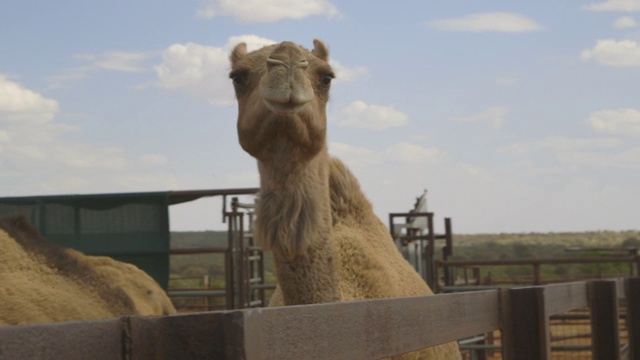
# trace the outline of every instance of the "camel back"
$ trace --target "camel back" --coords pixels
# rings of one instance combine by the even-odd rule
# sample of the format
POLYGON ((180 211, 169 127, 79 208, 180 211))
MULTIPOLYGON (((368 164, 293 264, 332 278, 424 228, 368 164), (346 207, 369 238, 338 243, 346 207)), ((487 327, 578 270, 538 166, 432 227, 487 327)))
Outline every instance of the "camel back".
POLYGON ((135 313, 135 305, 123 290, 110 284, 108 279, 83 262, 63 249, 46 241, 23 215, 0 219, 0 276, 0 324, 10 324, 103 318, 135 313))

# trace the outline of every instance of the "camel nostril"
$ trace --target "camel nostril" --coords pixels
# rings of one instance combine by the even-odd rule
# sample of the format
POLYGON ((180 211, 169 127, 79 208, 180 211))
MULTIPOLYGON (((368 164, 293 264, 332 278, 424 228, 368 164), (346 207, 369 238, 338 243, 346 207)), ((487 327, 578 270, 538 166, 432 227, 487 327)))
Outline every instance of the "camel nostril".
POLYGON ((289 65, 285 62, 284 61, 269 57, 266 61, 267 61, 267 67, 270 69, 275 66, 283 66, 287 68, 289 68, 289 65))
POLYGON ((309 67, 309 63, 307 59, 302 59, 304 60, 300 60, 297 65, 299 68, 306 69, 309 67))

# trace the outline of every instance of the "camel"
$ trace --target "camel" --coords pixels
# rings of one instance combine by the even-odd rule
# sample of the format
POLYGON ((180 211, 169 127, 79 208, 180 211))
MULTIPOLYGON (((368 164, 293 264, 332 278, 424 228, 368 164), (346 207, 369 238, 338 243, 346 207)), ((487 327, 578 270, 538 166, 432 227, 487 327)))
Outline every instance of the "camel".
POLYGON ((0 219, 0 290, 0 326, 65 321, 114 318, 125 315, 164 315, 176 313, 174 306, 162 288, 146 273, 133 265, 102 256, 89 256, 72 249, 66 249, 48 242, 41 236, 24 215, 18 215, 0 219))
MULTIPOLYGON (((434 294, 396 248, 386 227, 374 213, 371 204, 363 193, 356 178, 340 160, 329 156, 326 141, 326 106, 334 73, 328 62, 328 49, 322 41, 314 39, 314 48, 310 51, 289 41, 248 52, 245 43, 238 44, 230 53, 231 69, 230 76, 234 85, 238 106, 237 132, 241 147, 256 159, 260 176, 260 188, 253 234, 263 247, 272 251, 275 260, 278 285, 269 306, 293 305, 434 294)), ((393 359, 461 359, 457 343, 452 342, 409 354, 399 355, 393 359)))

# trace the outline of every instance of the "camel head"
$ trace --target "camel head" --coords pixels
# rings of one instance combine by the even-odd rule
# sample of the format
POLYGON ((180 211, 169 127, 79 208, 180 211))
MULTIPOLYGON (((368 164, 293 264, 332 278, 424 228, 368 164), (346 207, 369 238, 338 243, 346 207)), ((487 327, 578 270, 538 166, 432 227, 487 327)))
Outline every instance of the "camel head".
POLYGON ((230 75, 234 86, 239 109, 238 128, 239 141, 243 149, 260 161, 264 162, 306 160, 313 157, 326 147, 326 104, 329 98, 329 90, 334 74, 328 63, 328 50, 324 43, 319 40, 314 40, 314 49, 310 51, 291 42, 284 42, 247 53, 246 43, 241 43, 235 47, 230 56, 232 68, 230 75))

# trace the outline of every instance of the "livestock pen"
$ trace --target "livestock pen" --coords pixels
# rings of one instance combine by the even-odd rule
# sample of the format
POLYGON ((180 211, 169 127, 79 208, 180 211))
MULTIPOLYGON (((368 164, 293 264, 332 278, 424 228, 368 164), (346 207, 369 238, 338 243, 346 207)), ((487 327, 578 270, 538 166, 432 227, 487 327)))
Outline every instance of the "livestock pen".
POLYGON ((0 358, 13 359, 198 359, 378 359, 498 330, 502 333, 501 350, 503 359, 540 360, 550 359, 549 319, 552 315, 588 306, 592 323, 592 358, 600 360, 640 359, 640 278, 634 277, 450 294, 273 308, 262 308, 154 317, 127 316, 119 319, 0 327, 0 358), (628 340, 621 343, 618 303, 622 299, 626 300, 627 308, 625 320, 628 340))

